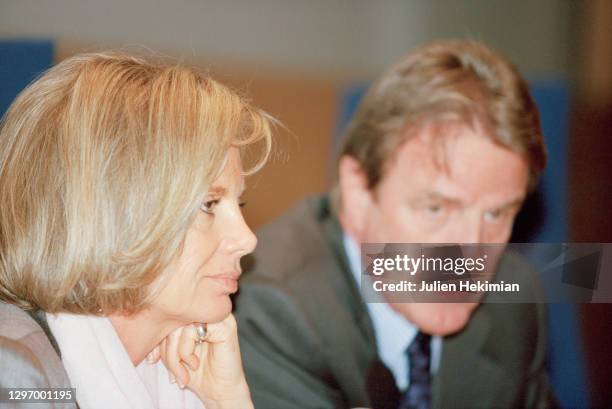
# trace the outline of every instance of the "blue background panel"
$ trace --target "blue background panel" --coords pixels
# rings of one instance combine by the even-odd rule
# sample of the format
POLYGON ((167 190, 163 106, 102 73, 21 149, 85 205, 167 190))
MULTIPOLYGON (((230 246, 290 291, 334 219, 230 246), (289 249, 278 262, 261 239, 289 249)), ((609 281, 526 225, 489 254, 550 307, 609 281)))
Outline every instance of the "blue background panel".
POLYGON ((52 65, 54 60, 54 45, 52 41, 48 40, 30 40, 28 41, 0 41, 0 116, 3 115, 11 103, 20 91, 52 65))

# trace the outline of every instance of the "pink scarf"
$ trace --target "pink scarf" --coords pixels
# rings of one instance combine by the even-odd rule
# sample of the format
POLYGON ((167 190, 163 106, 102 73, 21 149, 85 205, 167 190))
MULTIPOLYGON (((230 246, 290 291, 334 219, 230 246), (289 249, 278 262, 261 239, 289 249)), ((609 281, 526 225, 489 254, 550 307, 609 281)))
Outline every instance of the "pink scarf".
POLYGON ((177 385, 169 383, 167 370, 161 361, 152 365, 144 361, 135 368, 110 321, 104 317, 78 315, 59 313, 61 314, 46 314, 48 324, 60 348, 62 361, 72 385, 76 390, 76 398, 81 409, 150 409, 154 408, 165 409, 203 409, 204 405, 195 394, 187 389, 180 390, 177 385))

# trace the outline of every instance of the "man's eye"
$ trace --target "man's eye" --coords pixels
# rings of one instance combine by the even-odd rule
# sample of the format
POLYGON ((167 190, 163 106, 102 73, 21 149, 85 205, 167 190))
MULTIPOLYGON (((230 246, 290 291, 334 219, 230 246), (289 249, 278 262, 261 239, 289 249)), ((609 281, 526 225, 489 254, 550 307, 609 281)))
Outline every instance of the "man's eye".
POLYGON ((214 200, 210 200, 205 202, 201 204, 201 210, 206 213, 209 214, 214 214, 214 208, 219 202, 218 198, 214 200))
POLYGON ((498 220, 502 217, 503 214, 502 210, 497 210, 489 211, 484 214, 484 220, 488 222, 494 222, 498 220))

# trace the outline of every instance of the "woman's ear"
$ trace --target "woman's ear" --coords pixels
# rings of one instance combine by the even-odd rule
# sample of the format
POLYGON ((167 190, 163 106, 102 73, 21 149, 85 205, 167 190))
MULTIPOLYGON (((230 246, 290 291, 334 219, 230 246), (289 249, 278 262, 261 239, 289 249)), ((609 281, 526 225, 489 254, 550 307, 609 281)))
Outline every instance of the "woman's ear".
POLYGON ((353 237, 356 241, 363 241, 363 237, 369 210, 372 203, 372 194, 368 187, 367 177, 357 160, 351 156, 345 155, 340 158, 338 166, 338 180, 340 195, 340 206, 339 219, 343 229, 353 237))

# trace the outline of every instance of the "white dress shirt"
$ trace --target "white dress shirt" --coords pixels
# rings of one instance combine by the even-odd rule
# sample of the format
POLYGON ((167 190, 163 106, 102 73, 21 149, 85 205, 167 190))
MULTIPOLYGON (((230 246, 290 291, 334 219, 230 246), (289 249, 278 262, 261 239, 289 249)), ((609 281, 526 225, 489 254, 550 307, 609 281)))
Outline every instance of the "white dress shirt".
MULTIPOLYGON (((382 361, 390 370, 394 376, 399 390, 405 390, 409 385, 408 372, 409 360, 406 350, 418 333, 417 327, 394 310, 381 298, 380 302, 366 302, 368 312, 373 325, 377 346, 378 353, 382 361)), ((352 274, 359 288, 361 287, 361 257, 359 245, 347 234, 343 234, 343 242, 352 274)), ((442 345, 441 336, 431 336, 431 362, 430 371, 432 375, 437 371, 440 360, 442 345)))

